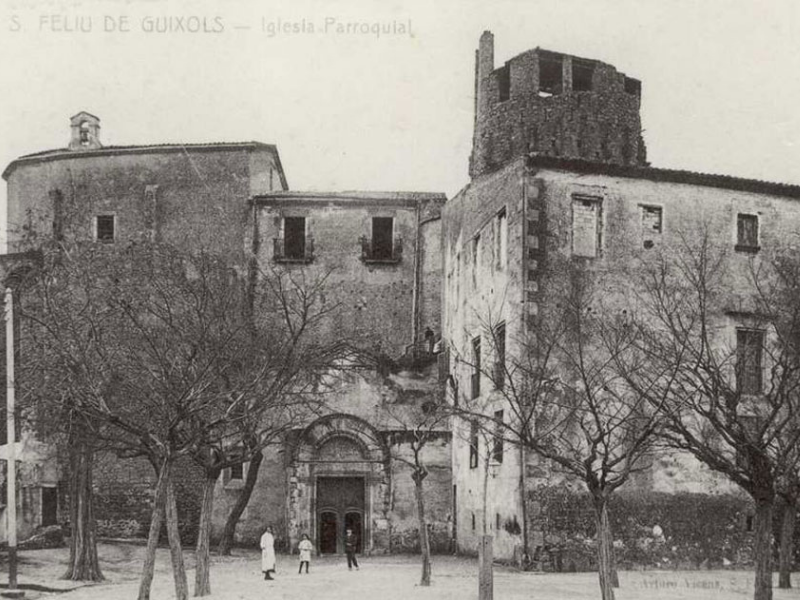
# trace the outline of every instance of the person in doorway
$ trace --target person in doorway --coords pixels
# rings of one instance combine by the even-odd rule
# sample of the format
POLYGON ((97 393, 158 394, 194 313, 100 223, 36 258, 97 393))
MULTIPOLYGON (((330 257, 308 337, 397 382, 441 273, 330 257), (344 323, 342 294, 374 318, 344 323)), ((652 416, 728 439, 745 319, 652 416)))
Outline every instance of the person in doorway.
POLYGON ((276 560, 274 546, 274 535, 272 526, 268 526, 260 541, 260 545, 262 552, 262 572, 264 572, 264 580, 271 580, 275 579, 270 575, 275 573, 276 567, 276 560))
POLYGON ((345 543, 345 550, 347 558, 348 568, 350 571, 354 565, 357 571, 360 569, 355 555, 357 547, 358 539, 351 529, 347 529, 344 541, 345 543))
POLYGON ((311 553, 313 549, 313 545, 307 534, 303 534, 300 542, 298 546, 299 554, 299 569, 298 574, 302 573, 303 566, 305 563, 306 573, 308 575, 311 557, 311 553))

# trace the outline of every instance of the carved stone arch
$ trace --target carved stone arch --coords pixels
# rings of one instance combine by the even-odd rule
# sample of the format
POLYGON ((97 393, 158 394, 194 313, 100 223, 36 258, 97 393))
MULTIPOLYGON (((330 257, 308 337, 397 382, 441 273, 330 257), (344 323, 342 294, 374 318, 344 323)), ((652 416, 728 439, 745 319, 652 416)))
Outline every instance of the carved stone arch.
POLYGON ((331 526, 336 532, 336 547, 342 550, 341 533, 348 520, 357 517, 364 552, 388 552, 390 535, 389 520, 391 501, 391 474, 389 449, 380 432, 362 418, 350 414, 336 413, 317 418, 301 432, 291 449, 288 470, 288 494, 287 519, 290 544, 297 544, 300 533, 309 533, 322 552, 331 551, 323 549, 326 533, 331 526))
POLYGON ((317 459, 319 450, 326 442, 336 437, 342 437, 350 440, 360 448, 363 458, 367 461, 389 464, 390 458, 389 449, 379 432, 365 420, 357 416, 341 413, 334 413, 320 418, 308 425, 299 437, 292 453, 292 462, 298 462, 313 461, 317 459))
POLYGON ((321 461, 324 460, 369 460, 369 450, 362 440, 352 434, 345 432, 334 432, 319 440, 314 450, 316 459, 321 461))

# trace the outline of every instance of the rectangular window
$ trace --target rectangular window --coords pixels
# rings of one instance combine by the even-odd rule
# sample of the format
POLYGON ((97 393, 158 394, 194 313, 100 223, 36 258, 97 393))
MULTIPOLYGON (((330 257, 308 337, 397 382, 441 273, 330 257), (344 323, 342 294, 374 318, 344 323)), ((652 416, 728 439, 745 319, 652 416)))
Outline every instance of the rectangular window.
POLYGON ((230 480, 242 480, 244 477, 244 463, 239 463, 237 464, 231 465, 230 470, 230 480))
POLYGON ((495 247, 496 265, 499 270, 505 270, 507 263, 507 242, 508 234, 507 213, 505 208, 497 213, 495 231, 495 247))
POLYGON ((470 421, 469 455, 469 466, 471 470, 478 467, 478 423, 474 421, 470 421))
POLYGON ((394 226, 392 217, 374 217, 372 220, 372 258, 376 260, 387 260, 393 258, 393 230, 394 226))
POLYGON ((737 389, 741 394, 759 394, 762 390, 763 366, 762 362, 765 333, 763 330, 747 329, 736 329, 736 367, 737 389))
POLYGON ((659 239, 663 230, 663 211, 662 207, 656 206, 650 206, 642 205, 642 233, 643 247, 646 249, 652 248, 655 241, 659 239))
POLYGON ((602 240, 602 199, 578 196, 573 198, 572 207, 572 250, 573 256, 592 258, 600 256, 602 240))
POLYGON ((504 444, 504 430, 503 426, 504 412, 502 409, 494 412, 495 427, 492 452, 492 460, 498 464, 502 464, 503 460, 504 444))
POLYGON ((499 532, 501 525, 501 518, 499 513, 496 513, 495 518, 495 530, 499 532))
POLYGON ((283 220, 283 257, 290 259, 303 259, 306 255, 306 221, 305 217, 285 217, 283 220))
POLYGON ((473 531, 476 529, 476 518, 474 512, 471 515, 471 527, 473 531))
POLYGON ((115 215, 96 215, 96 240, 107 243, 113 243, 115 239, 115 215))
POLYGON ((480 242, 481 238, 479 233, 473 238, 472 251, 472 282, 474 287, 477 283, 477 275, 479 266, 480 256, 480 242))
POLYGON ((503 390, 504 388, 506 368, 506 327, 504 323, 500 323, 495 329, 494 336, 496 359, 494 367, 494 381, 496 389, 503 390))
POLYGON ((472 340, 472 357, 473 365, 471 379, 471 395, 472 399, 478 398, 481 392, 480 390, 482 361, 481 358, 481 337, 477 337, 472 340))
POLYGON ((60 190, 51 190, 50 194, 53 205, 53 225, 52 223, 53 237, 54 241, 63 241, 64 237, 63 228, 64 223, 63 196, 60 190))
POLYGON ((759 248, 759 224, 757 215, 741 213, 737 215, 737 238, 736 251, 757 251, 759 248))

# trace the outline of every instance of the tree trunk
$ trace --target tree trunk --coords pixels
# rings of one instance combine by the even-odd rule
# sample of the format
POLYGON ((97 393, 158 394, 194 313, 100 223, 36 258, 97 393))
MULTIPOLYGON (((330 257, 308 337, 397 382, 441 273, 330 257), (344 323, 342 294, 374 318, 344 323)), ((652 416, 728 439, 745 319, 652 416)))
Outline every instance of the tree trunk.
POLYGON ((175 588, 175 596, 176 600, 187 600, 189 595, 188 589, 188 585, 183 558, 179 529, 178 525, 179 521, 174 489, 171 479, 167 482, 166 501, 166 521, 175 588))
POLYGON ((613 581, 613 545, 607 507, 607 500, 601 493, 593 493, 593 501, 595 512, 596 526, 598 569, 602 600, 614 600, 613 581))
POLYGON ((70 523, 71 530, 70 551, 68 568, 62 578, 72 580, 100 581, 104 579, 99 564, 97 551, 96 524, 94 513, 92 477, 94 450, 90 445, 79 440, 72 440, 70 447, 70 523))
POLYGON ((147 546, 138 596, 138 600, 150 600, 150 590, 153 578, 157 546, 161 529, 164 519, 167 484, 169 480, 171 466, 170 462, 165 460, 158 473, 158 480, 156 486, 147 546))
POLYGON ((415 486, 415 492, 417 504, 418 521, 420 536, 420 547, 422 559, 422 570, 420 584, 422 586, 430 586, 431 578, 431 568, 430 543, 427 526, 423 493, 423 483, 424 479, 427 475, 425 471, 416 470, 412 476, 415 486))
POLYGON ((787 501, 784 506, 784 510, 781 525, 781 532, 779 556, 779 578, 778 587, 782 589, 787 589, 791 588, 791 573, 793 561, 793 555, 794 545, 793 540, 794 536, 797 508, 795 503, 787 501))
POLYGON ((218 467, 207 470, 204 483, 198 534, 195 553, 196 559, 195 585, 194 596, 205 596, 211 594, 210 579, 210 540, 214 490, 221 471, 218 467))
POLYGON ((526 490, 526 471, 527 461, 525 447, 523 444, 519 444, 519 465, 520 469, 519 476, 520 500, 522 544, 522 554, 521 559, 523 569, 527 569, 530 563, 528 531, 527 503, 526 490))
POLYGON ((484 462, 483 484, 482 489, 482 533, 484 536, 488 535, 488 484, 489 476, 490 456, 487 442, 486 454, 483 462, 484 462))
POLYGON ((235 504, 227 519, 219 545, 218 551, 220 555, 230 555, 235 533, 236 526, 242 514, 249 502, 252 492, 257 481, 260 465, 263 459, 263 454, 259 450, 252 458, 249 464, 246 479, 235 504))
POLYGON ((755 570, 754 600, 772 600, 771 544, 772 538, 772 523, 774 496, 770 494, 766 494, 756 498, 755 519, 753 547, 755 570))

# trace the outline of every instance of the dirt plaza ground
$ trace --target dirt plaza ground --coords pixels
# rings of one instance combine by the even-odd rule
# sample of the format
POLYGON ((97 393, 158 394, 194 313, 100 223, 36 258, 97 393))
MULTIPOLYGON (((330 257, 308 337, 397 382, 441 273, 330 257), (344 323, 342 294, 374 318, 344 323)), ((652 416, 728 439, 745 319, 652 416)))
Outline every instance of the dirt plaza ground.
MULTIPOLYGON (((430 588, 419 588, 419 558, 415 556, 362 557, 360 570, 348 572, 344 557, 317 558, 312 563, 310 575, 297 575, 297 556, 279 555, 277 580, 264 581, 260 572, 259 554, 254 550, 236 550, 231 557, 214 557, 211 600, 279 599, 284 600, 357 600, 363 598, 382 600, 470 600, 477 597, 477 560, 464 557, 434 556, 433 583, 430 588)), ((58 597, 64 600, 122 600, 136 598, 144 548, 137 545, 103 543, 100 548, 101 562, 107 581, 100 584, 84 585, 59 580, 67 557, 66 549, 21 552, 20 583, 61 590, 53 593, 30 589, 25 593, 28 599, 58 597)), ((752 596, 752 577, 750 573, 739 571, 622 571, 618 600, 702 600, 745 599, 752 596)), ((498 565, 494 572, 496 600, 586 600, 600 597, 595 573, 527 573, 498 565)), ((168 551, 159 548, 151 599, 160 600, 174 598, 168 551)), ((800 600, 800 589, 782 590, 774 589, 774 600, 800 600)), ((194 577, 192 552, 186 552, 186 558, 190 588, 194 577)), ((6 582, 7 565, 3 564, 2 583, 6 582)), ((792 585, 800 585, 799 577, 792 585)))

